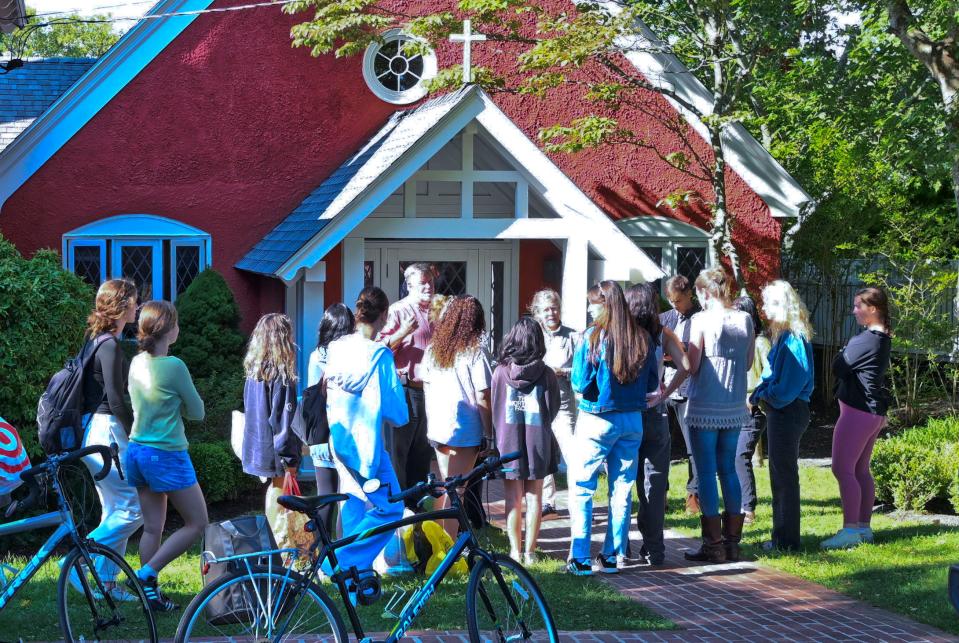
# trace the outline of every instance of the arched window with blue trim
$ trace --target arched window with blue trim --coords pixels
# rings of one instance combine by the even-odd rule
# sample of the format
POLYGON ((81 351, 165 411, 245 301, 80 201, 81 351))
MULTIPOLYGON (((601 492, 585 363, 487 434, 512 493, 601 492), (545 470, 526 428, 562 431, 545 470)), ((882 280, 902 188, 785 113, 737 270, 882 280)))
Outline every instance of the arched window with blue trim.
POLYGON ((88 224, 63 235, 63 256, 64 266, 96 287, 107 279, 125 277, 132 278, 139 288, 141 300, 156 299, 175 300, 202 270, 212 265, 212 247, 210 235, 199 229, 168 218, 143 214, 132 214, 111 217, 88 224))

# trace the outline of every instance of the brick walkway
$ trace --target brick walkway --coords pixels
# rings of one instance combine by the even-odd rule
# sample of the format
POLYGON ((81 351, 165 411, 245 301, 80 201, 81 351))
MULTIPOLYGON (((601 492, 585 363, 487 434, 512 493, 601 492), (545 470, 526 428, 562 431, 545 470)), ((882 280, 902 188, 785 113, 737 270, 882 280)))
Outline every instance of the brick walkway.
MULTIPOLYGON (((564 634, 564 639, 572 641, 801 641, 959 641, 957 637, 845 596, 808 581, 750 562, 733 563, 722 565, 696 566, 683 559, 683 552, 698 547, 697 541, 669 531, 666 536, 667 555, 665 566, 658 568, 635 567, 614 575, 596 575, 631 597, 676 623, 681 629, 667 632, 588 632, 564 634)), ((565 559, 569 549, 569 523, 561 510, 562 519, 543 522, 539 548, 558 558, 565 559)), ((504 511, 500 482, 490 483, 489 512, 493 522, 502 525, 504 511)), ((605 508, 596 508, 593 529, 593 554, 598 553, 605 530, 605 508)), ((633 551, 638 551, 641 544, 638 531, 630 533, 633 551)), ((451 632, 450 641, 458 637, 451 632)), ((566 506, 564 497, 559 506, 566 506)))

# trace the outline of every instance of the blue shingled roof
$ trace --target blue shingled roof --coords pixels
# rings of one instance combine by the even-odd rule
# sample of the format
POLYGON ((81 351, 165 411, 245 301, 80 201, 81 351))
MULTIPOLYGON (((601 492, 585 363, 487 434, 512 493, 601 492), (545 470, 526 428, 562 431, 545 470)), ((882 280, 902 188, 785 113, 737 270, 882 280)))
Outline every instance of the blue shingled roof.
POLYGON ((298 251, 335 219, 418 141, 458 105, 473 89, 468 87, 424 103, 413 109, 394 113, 386 124, 352 157, 342 165, 236 264, 235 268, 266 275, 273 275, 298 251))
POLYGON ((95 62, 95 58, 52 58, 48 59, 27 59, 23 66, 0 76, 0 153, 4 150, 10 143, 79 79, 95 62))

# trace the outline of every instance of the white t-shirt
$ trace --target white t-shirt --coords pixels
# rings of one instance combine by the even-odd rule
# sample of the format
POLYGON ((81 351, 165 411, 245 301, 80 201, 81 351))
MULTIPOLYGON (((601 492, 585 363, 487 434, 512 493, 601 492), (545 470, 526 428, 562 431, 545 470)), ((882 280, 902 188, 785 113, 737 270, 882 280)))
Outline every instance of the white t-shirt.
POLYGON ((427 436, 431 440, 444 445, 462 447, 479 446, 483 435, 483 428, 477 402, 479 393, 490 388, 492 373, 489 357, 484 347, 474 351, 461 353, 456 359, 452 368, 440 368, 434 364, 431 350, 427 349, 424 357, 421 377, 424 383, 425 403, 427 419, 427 436))

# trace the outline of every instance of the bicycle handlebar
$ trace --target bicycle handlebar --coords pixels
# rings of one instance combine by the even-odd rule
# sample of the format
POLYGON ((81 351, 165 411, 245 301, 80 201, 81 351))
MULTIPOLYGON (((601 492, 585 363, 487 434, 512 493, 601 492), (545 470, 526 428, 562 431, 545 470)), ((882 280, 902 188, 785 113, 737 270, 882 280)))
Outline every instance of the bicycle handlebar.
POLYGON ((504 464, 517 460, 522 456, 520 450, 501 456, 490 456, 469 472, 455 477, 449 478, 445 481, 437 481, 431 473, 428 479, 417 484, 388 498, 389 502, 393 503, 402 502, 408 499, 418 499, 427 494, 434 494, 441 489, 449 491, 459 487, 468 485, 477 479, 493 474, 500 470, 504 464))
POLYGON ((118 449, 115 444, 111 446, 99 445, 93 445, 62 455, 50 456, 47 462, 31 468, 21 473, 20 478, 29 488, 28 497, 10 504, 6 512, 6 518, 18 511, 30 509, 34 506, 42 493, 36 478, 41 475, 65 465, 76 461, 86 456, 95 454, 100 455, 103 462, 101 469, 93 475, 94 480, 101 481, 108 475, 114 462, 118 462, 118 449))

